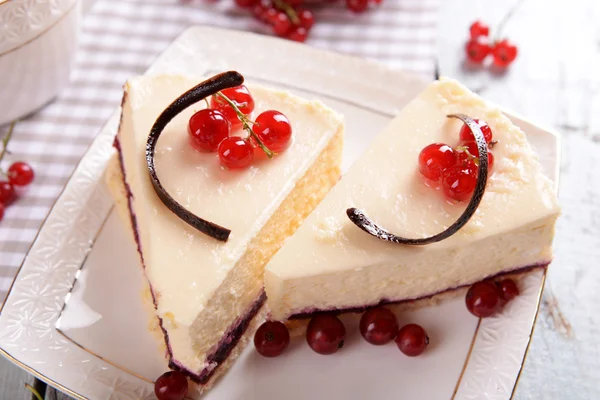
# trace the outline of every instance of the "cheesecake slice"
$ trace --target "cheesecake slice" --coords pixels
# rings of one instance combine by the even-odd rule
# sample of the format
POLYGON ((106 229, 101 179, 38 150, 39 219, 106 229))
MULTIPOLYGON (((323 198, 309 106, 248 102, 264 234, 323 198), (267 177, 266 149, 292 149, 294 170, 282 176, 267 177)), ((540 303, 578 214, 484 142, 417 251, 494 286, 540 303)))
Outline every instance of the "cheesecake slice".
POLYGON ((498 110, 453 80, 442 80, 431 84, 393 120, 267 265, 265 273, 265 285, 271 317, 276 320, 305 316, 318 311, 345 310, 360 310, 374 305, 420 299, 465 286, 495 275, 549 264, 552 259, 552 244, 555 222, 559 214, 554 185, 545 175, 523 132, 498 110), (488 122, 497 143, 493 147, 494 162, 481 203, 468 223, 447 239, 427 245, 417 246, 394 243, 372 236, 353 223, 347 215, 347 208, 357 208, 394 234, 407 238, 426 238, 443 231, 460 218, 468 202, 450 201, 441 189, 425 182, 419 171, 419 152, 428 145, 437 142, 457 145, 462 122, 446 115, 460 113, 488 122))
POLYGON ((285 92, 249 85, 255 104, 254 116, 268 109, 279 110, 287 116, 292 125, 293 139, 289 147, 272 159, 255 159, 253 166, 244 170, 226 170, 221 167, 216 153, 200 153, 189 144, 187 126, 190 116, 205 105, 201 101, 175 117, 166 127, 157 144, 155 156, 156 171, 166 191, 178 202, 195 215, 232 230, 227 242, 219 241, 193 228, 168 209, 155 192, 150 179, 145 156, 146 143, 150 130, 160 113, 181 94, 198 84, 201 80, 178 76, 160 75, 130 79, 125 86, 121 122, 115 143, 118 153, 109 165, 106 176, 116 203, 135 239, 166 345, 171 368, 182 370, 206 389, 232 363, 260 316, 264 301, 263 276, 265 264, 339 179, 342 146, 343 124, 341 117, 318 101, 308 101, 285 92))

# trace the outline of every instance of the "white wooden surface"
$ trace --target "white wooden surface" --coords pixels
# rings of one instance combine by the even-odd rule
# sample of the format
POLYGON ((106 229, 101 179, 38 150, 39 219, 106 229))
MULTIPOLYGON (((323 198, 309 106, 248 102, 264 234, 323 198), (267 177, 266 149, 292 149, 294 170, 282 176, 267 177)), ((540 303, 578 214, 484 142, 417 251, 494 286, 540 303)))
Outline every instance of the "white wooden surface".
MULTIPOLYGON (((559 221, 555 243, 555 260, 551 267, 537 326, 515 398, 520 400, 541 399, 600 399, 600 312, 596 309, 600 301, 600 177, 600 32, 600 2, 596 0, 511 0, 501 1, 479 0, 442 0, 441 4, 439 34, 439 64, 441 74, 458 78, 487 98, 514 110, 534 121, 554 128, 562 134, 563 157, 560 199, 564 214, 559 221), (469 24, 478 17, 495 25, 509 9, 519 2, 519 7, 503 32, 518 44, 520 53, 516 63, 504 74, 485 69, 471 70, 463 65, 463 46, 469 24)), ((0 399, 27 399, 28 395, 22 383, 32 381, 28 375, 0 358, 0 399)))

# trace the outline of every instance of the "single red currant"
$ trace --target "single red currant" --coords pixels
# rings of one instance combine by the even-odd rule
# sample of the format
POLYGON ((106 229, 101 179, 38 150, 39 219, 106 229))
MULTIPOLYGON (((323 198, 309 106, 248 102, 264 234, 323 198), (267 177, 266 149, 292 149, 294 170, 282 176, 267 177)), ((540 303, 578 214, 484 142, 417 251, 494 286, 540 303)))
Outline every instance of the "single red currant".
POLYGON ((453 148, 443 143, 435 143, 427 146, 419 153, 419 169, 422 175, 428 179, 434 181, 438 181, 442 176, 443 171, 455 164, 456 160, 453 148))
POLYGON ((292 28, 292 23, 289 17, 285 13, 279 12, 273 24, 272 28, 274 33, 279 36, 284 37, 289 33, 292 28))
POLYGON ((367 342, 376 345, 383 345, 393 340, 396 336, 398 332, 398 325, 396 317, 390 310, 382 307, 376 307, 368 310, 362 315, 359 326, 361 334, 367 342))
POLYGON ((307 30, 310 30, 314 24, 314 15, 311 11, 306 9, 302 9, 297 11, 298 16, 299 20, 299 26, 307 30))
POLYGON ((356 13, 361 13, 367 10, 368 6, 368 0, 346 0, 346 4, 347 8, 356 13))
POLYGON ((443 172, 442 185, 446 196, 453 200, 462 201, 469 200, 471 197, 476 185, 477 179, 477 170, 469 166, 465 167, 460 165, 456 165, 447 169, 443 172))
POLYGON ((4 204, 0 202, 0 221, 2 221, 4 217, 5 211, 5 206, 4 204))
POLYGON ((221 165, 230 169, 243 169, 248 167, 252 164, 254 157, 254 146, 246 139, 234 136, 224 139, 219 145, 218 152, 221 165))
POLYGON ((288 34, 287 38, 294 41, 302 43, 306 41, 308 34, 308 30, 300 26, 294 29, 288 34))
POLYGON ((499 294, 502 299, 506 301, 510 301, 520 294, 518 287, 515 282, 511 279, 504 279, 497 283, 499 290, 499 294))
POLYGON ((503 68, 507 67, 516 59, 518 52, 517 47, 512 43, 506 39, 496 42, 491 51, 492 51, 494 65, 503 68))
POLYGON ((254 338, 254 344, 258 353, 265 357, 275 357, 280 355, 287 347, 290 341, 290 337, 288 329, 282 322, 274 321, 267 321, 260 326, 256 332, 254 338))
POLYGON ((326 355, 333 354, 343 347, 346 331, 343 323, 336 316, 328 314, 321 314, 313 317, 309 322, 306 333, 306 340, 312 350, 320 354, 326 355))
POLYGON ((251 7, 257 4, 259 0, 235 0, 235 3, 239 6, 243 8, 251 7))
MULTIPOLYGON (((255 104, 251 93, 245 85, 241 85, 239 86, 222 90, 221 93, 232 101, 244 115, 249 115, 254 110, 255 104)), ((242 126, 242 122, 239 119, 234 109, 223 99, 217 95, 212 95, 210 102, 210 107, 219 111, 228 119, 231 125, 231 130, 234 131, 238 129, 242 126)))
POLYGON ((0 203, 2 203, 6 206, 8 206, 13 203, 16 199, 17 195, 13 186, 9 182, 5 181, 0 181, 0 203))
POLYGON ((429 344, 429 338, 425 330, 420 325, 414 324, 408 324, 400 329, 395 339, 397 345, 401 352, 410 357, 416 357, 423 353, 429 344))
POLYGON ((252 13, 255 18, 260 21, 265 22, 266 22, 266 14, 269 8, 261 2, 261 3, 255 5, 252 9, 252 13))
POLYGON ((490 54, 491 50, 489 45, 483 37, 479 37, 475 39, 470 39, 466 44, 465 48, 467 59, 472 62, 478 64, 482 63, 485 58, 490 54))
POLYGON ((252 128, 253 131, 265 145, 268 148, 272 151, 278 153, 286 149, 290 143, 292 132, 291 124, 285 115, 275 110, 269 110, 262 113, 256 118, 255 123, 252 128))
POLYGON ((195 149, 206 152, 213 152, 217 150, 220 142, 229 136, 230 130, 230 123, 226 117, 220 111, 212 109, 202 109, 194 114, 190 119, 188 125, 188 133, 192 144, 195 149))
POLYGON ((482 318, 491 316, 495 311, 499 301, 499 291, 495 283, 491 281, 482 281, 472 285, 468 291, 465 299, 467 308, 474 316, 482 318))
POLYGON ((489 26, 486 24, 478 20, 473 23, 469 28, 470 34, 471 39, 475 39, 481 36, 483 36, 487 37, 489 34, 489 26))
MULTIPOLYGON (((480 128, 484 136, 486 143, 490 143, 493 139, 493 134, 491 129, 488 124, 484 121, 479 119, 474 119, 480 128)), ((460 140, 464 142, 468 142, 475 141, 475 137, 467 125, 463 124, 460 131, 459 136, 460 140)))
POLYGON ((27 186, 33 181, 34 177, 34 172, 31 166, 24 162, 19 161, 14 163, 8 168, 7 175, 9 183, 15 186, 27 186))
POLYGON ((263 20, 268 24, 272 26, 276 23, 277 18, 279 14, 279 11, 275 8, 272 7, 267 9, 263 16, 263 20))
POLYGON ((155 382, 154 389, 155 394, 158 400, 182 400, 187 395, 188 389, 188 383, 184 374, 178 371, 169 371, 159 377, 155 382))

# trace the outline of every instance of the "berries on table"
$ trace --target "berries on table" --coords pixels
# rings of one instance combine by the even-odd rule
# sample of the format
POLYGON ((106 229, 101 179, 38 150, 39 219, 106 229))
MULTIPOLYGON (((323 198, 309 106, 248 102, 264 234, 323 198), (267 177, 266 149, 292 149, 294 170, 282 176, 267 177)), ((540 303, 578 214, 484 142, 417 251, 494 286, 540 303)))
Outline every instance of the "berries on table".
POLYGON ((298 10, 297 12, 299 20, 299 26, 303 28, 307 31, 311 29, 314 24, 314 17, 313 13, 309 10, 305 9, 301 10, 298 10))
POLYGON ((155 382, 154 389, 155 394, 158 400, 183 400, 188 391, 188 384, 186 376, 182 373, 178 371, 169 371, 159 377, 155 382))
POLYGON ((291 125, 287 117, 280 112, 273 110, 269 110, 262 113, 256 118, 255 123, 252 128, 253 132, 257 135, 267 148, 274 152, 278 153, 286 149, 291 141, 292 131, 291 125))
POLYGON ((493 57, 493 64, 499 67, 504 68, 508 67, 517 57, 518 51, 517 47, 507 39, 503 39, 503 40, 496 42, 491 50, 493 57))
POLYGON ((478 64, 482 63, 489 54, 490 54, 491 50, 487 40, 482 37, 478 37, 470 40, 466 44, 465 49, 466 55, 468 60, 474 63, 478 64))
POLYGON ((455 164, 456 160, 453 148, 443 143, 435 143, 427 146, 419 153, 419 169, 422 175, 426 178, 433 181, 439 181, 444 171, 455 164))
POLYGON ((356 13, 361 13, 367 10, 368 6, 368 0, 346 0, 346 4, 347 8, 356 13))
POLYGON ((481 21, 477 20, 469 27, 470 35, 471 39, 475 39, 481 36, 483 36, 487 37, 489 34, 489 26, 481 21))
POLYGON ((496 283, 499 289, 499 294, 501 299, 505 301, 509 301, 517 297, 520 293, 517 284, 511 279, 505 279, 496 283))
POLYGON ((11 185, 18 186, 27 186, 33 181, 34 177, 34 172, 31 166, 25 162, 20 161, 12 163, 8 169, 7 174, 8 180, 11 185))
POLYGON ((329 314, 321 314, 313 317, 309 322, 306 333, 306 338, 307 342, 313 351, 323 355, 327 355, 335 353, 343 346, 346 332, 344 325, 340 319, 333 315, 329 314))
POLYGON ((276 321, 267 321, 262 324, 255 333, 254 342, 255 347, 259 354, 265 357, 275 357, 280 355, 288 347, 290 340, 290 335, 287 327, 282 322, 276 321))
POLYGON ((368 342, 375 345, 382 345, 394 340, 398 332, 398 325, 396 317, 390 310, 382 307, 368 309, 361 317, 359 327, 361 333, 364 339, 368 342))
MULTIPOLYGON (((245 85, 241 85, 236 87, 225 89, 220 92, 235 104, 242 113, 242 114, 247 115, 251 114, 254 109, 255 105, 252 95, 245 85)), ((238 117, 234 108, 218 95, 212 95, 210 102, 210 108, 220 111, 227 119, 230 123, 232 132, 238 129, 242 126, 242 123, 238 117)))
POLYGON ((7 181, 0 181, 0 201, 4 206, 8 206, 13 203, 17 199, 17 195, 13 186, 7 181))
POLYGON ((396 344, 402 353, 411 357, 416 357, 423 353, 429 344, 429 338, 425 330, 420 325, 414 324, 408 324, 400 329, 395 339, 396 344))
POLYGON ((487 281, 478 282, 472 285, 467 292, 465 300, 467 308, 471 313, 477 317, 483 318, 491 316, 495 312, 499 302, 499 291, 496 285, 493 281, 485 280, 487 281))
POLYGON ((243 169, 248 167, 251 165, 254 158, 254 148, 248 139, 233 136, 225 139, 218 145, 218 153, 221 165, 230 169, 243 169))
POLYGON ((220 142, 229 136, 230 130, 230 123, 223 113, 214 109, 202 109, 194 114, 190 119, 188 125, 188 133, 193 147, 200 151, 209 152, 213 152, 217 150, 220 142))

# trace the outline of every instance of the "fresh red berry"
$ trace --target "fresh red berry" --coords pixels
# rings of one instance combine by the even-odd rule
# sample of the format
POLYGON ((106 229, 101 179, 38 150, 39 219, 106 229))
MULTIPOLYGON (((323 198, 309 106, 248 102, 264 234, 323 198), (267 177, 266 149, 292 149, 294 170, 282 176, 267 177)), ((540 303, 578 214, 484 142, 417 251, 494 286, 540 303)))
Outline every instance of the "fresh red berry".
POLYGON ((277 18, 279 14, 279 11, 275 8, 272 7, 267 9, 263 16, 263 20, 268 24, 272 26, 276 23, 277 18))
POLYGON ((438 181, 442 176, 443 171, 455 164, 455 156, 453 148, 443 143, 435 143, 427 146, 419 153, 419 169, 422 175, 428 179, 434 181, 438 181))
POLYGON ((220 111, 212 109, 202 109, 194 114, 190 119, 188 125, 188 133, 193 147, 200 151, 209 152, 213 152, 217 150, 220 142, 229 136, 230 128, 230 123, 226 117, 220 111))
POLYGON ((468 200, 471 198, 475 188, 477 180, 477 170, 469 166, 454 165, 443 172, 442 185, 445 193, 448 198, 460 201, 468 200))
POLYGON ((372 0, 372 2, 376 4, 380 4, 383 3, 383 0, 372 0))
MULTIPOLYGON (((493 134, 491 129, 488 124, 484 121, 479 119, 474 119, 480 128, 484 136, 486 143, 490 143, 493 138, 493 134)), ((464 123, 460 130, 459 137, 461 141, 466 142, 475 141, 475 137, 467 125, 464 123)))
POLYGON ((252 7, 252 12, 253 16, 260 21, 264 22, 268 22, 266 20, 266 14, 269 9, 269 5, 262 2, 261 2, 252 7))
POLYGON ((382 307, 378 307, 367 310, 361 317, 359 326, 361 334, 367 342, 376 345, 383 345, 393 340, 398 332, 398 325, 396 317, 390 310, 382 307))
POLYGON ((254 146, 246 139, 234 136, 224 139, 219 145, 218 152, 221 165, 230 169, 243 169, 248 167, 252 164, 254 157, 254 146))
POLYGON ((31 166, 24 162, 19 161, 14 163, 8 168, 7 175, 9 183, 15 186, 27 186, 33 181, 34 177, 34 172, 31 166))
POLYGON ((499 301, 499 290, 495 283, 491 281, 484 281, 473 284, 469 289, 465 299, 467 308, 474 316, 482 318, 491 316, 495 311, 499 301))
POLYGON ((5 210, 5 206, 4 204, 0 202, 0 221, 2 221, 4 217, 5 210))
POLYGON ((252 128, 253 131, 265 145, 268 148, 272 151, 278 153, 286 149, 290 142, 292 134, 292 128, 290 122, 284 114, 274 110, 269 110, 262 113, 256 118, 255 123, 252 128))
POLYGON ((182 400, 187 395, 188 389, 188 383, 184 374, 178 371, 169 371, 158 378, 155 383, 154 390, 156 397, 160 400, 182 400))
POLYGON ((346 0, 346 4, 347 8, 356 13, 361 13, 367 10, 368 6, 368 0, 346 0))
POLYGON ((306 41, 308 34, 308 30, 302 27, 297 27, 291 31, 288 35, 287 38, 294 41, 302 43, 306 41))
POLYGON ((9 182, 5 181, 0 181, 0 202, 6 206, 8 206, 13 203, 17 199, 17 195, 13 186, 9 182))
POLYGON ((306 333, 306 339, 311 349, 320 354, 327 355, 335 353, 343 346, 346 332, 344 325, 336 316, 328 314, 321 314, 313 317, 309 322, 306 333))
POLYGON ((257 352, 265 357, 275 357, 280 355, 287 347, 290 341, 290 337, 288 329, 282 322, 274 321, 267 321, 260 326, 256 332, 254 338, 254 342, 257 352))
POLYGON ((502 299, 506 301, 510 301, 520 294, 518 287, 515 282, 511 279, 504 279, 497 283, 500 291, 499 294, 502 299))
POLYGON ((490 54, 491 50, 486 38, 485 40, 482 36, 475 39, 470 39, 466 44, 465 49, 468 60, 472 62, 477 64, 482 63, 485 58, 490 54))
MULTIPOLYGON (((232 101, 244 115, 249 115, 254 110, 255 104, 251 93, 245 85, 241 85, 239 86, 222 90, 221 93, 232 101)), ((234 109, 223 99, 216 95, 212 95, 210 102, 210 107, 219 111, 224 114, 231 124, 231 130, 234 131, 238 129, 242 126, 242 122, 239 119, 234 109)))
POLYGON ((429 344, 429 338, 425 330, 420 325, 414 324, 408 324, 400 329, 395 339, 397 345, 401 352, 408 356, 415 357, 423 353, 429 344))
POLYGON ((476 21, 469 27, 470 35, 471 39, 475 39, 481 36, 483 36, 487 37, 489 34, 489 26, 486 24, 480 21, 476 21))
POLYGON ((506 39, 505 39, 498 42, 496 42, 492 49, 493 61, 495 65, 499 67, 504 68, 508 66, 516 59, 518 52, 517 47, 512 43, 506 39))
POLYGON ((243 8, 251 7, 257 4, 258 2, 258 0, 235 0, 235 3, 239 6, 243 8))
POLYGON ((292 28, 292 23, 289 17, 285 13, 281 12, 277 15, 274 23, 272 27, 275 34, 282 37, 286 36, 292 28))
POLYGON ((311 11, 306 9, 302 9, 297 11, 298 16, 299 20, 299 26, 307 30, 310 30, 314 24, 314 15, 311 11))

